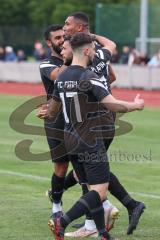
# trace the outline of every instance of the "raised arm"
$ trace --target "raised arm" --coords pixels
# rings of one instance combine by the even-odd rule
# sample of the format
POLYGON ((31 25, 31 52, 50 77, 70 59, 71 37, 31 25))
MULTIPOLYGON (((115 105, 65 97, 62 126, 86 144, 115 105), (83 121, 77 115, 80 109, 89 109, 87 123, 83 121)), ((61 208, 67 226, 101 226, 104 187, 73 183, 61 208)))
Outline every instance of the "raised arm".
POLYGON ((104 97, 101 101, 102 104, 108 109, 112 111, 117 112, 123 113, 130 112, 137 110, 143 110, 144 106, 144 100, 140 98, 140 96, 138 93, 136 96, 134 100, 135 101, 130 102, 121 100, 114 98, 110 93, 109 95, 104 97))
POLYGON ((109 64, 108 68, 109 72, 109 82, 110 84, 114 82, 115 80, 116 82, 116 76, 114 71, 111 65, 109 64))
POLYGON ((104 48, 110 51, 111 54, 111 56, 116 48, 116 44, 112 41, 105 37, 97 35, 93 35, 95 39, 95 41, 96 41, 104 48))

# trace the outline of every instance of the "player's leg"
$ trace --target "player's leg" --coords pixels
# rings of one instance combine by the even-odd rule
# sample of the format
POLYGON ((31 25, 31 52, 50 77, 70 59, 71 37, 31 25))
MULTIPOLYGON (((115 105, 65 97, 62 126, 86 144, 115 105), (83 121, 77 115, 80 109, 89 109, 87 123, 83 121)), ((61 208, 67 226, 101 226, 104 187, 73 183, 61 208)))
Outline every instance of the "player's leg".
MULTIPOLYGON (((78 181, 75 176, 73 168, 65 177, 64 184, 63 189, 64 187, 64 191, 65 191, 71 187, 77 184, 78 182, 78 181)), ((50 189, 46 192, 46 196, 50 198, 48 199, 52 202, 50 203, 53 203, 52 192, 52 190, 50 189)))
POLYGON ((68 166, 68 162, 60 163, 56 162, 55 164, 54 162, 54 169, 53 174, 51 180, 51 190, 52 208, 52 213, 54 217, 57 217, 62 214, 62 207, 61 205, 63 192, 64 190, 64 186, 65 176, 67 172, 68 166))
MULTIPOLYGON (((111 239, 108 233, 105 228, 104 215, 104 211, 102 205, 102 199, 104 199, 105 198, 107 185, 106 178, 107 178, 106 171, 104 171, 104 165, 105 163, 105 167, 109 165, 107 163, 102 161, 101 163, 97 162, 93 163, 90 169, 86 166, 86 171, 88 176, 93 180, 93 178, 96 186, 92 185, 93 189, 92 190, 80 198, 72 208, 65 214, 61 217, 59 222, 54 222, 54 223, 50 225, 55 227, 55 232, 56 236, 63 235, 65 229, 68 225, 69 223, 87 213, 90 212, 96 224, 96 226, 102 239, 111 239), (94 177, 90 175, 92 175, 102 169, 103 169, 103 173, 99 173, 94 177), (100 168, 97 169, 97 165, 99 166, 100 164, 100 168), (101 179, 98 179, 99 176, 101 176, 101 179), (94 188, 95 188, 97 189, 95 191, 94 188), (102 178, 103 175, 103 180, 102 178)), ((82 179, 80 178, 82 177, 77 174, 79 179, 82 179)), ((75 162, 75 158, 74 156, 74 160, 75 162)), ((88 164, 91 165, 91 163, 88 164)), ((92 155, 91 158, 93 157, 92 155)))
MULTIPOLYGON (((137 201, 130 196, 130 195, 124 187, 120 182, 116 175, 111 172, 110 173, 110 178, 109 187, 108 189, 113 196, 118 199, 127 210, 128 211, 129 219, 129 225, 127 230, 127 234, 132 234, 133 232, 133 230, 135 230, 141 216, 145 208, 145 207, 144 203, 137 201)), ((112 138, 104 141, 105 143, 106 151, 107 151, 113 139, 112 138)))
POLYGON ((64 185, 64 189, 65 191, 71 187, 77 184, 78 183, 78 179, 76 179, 76 177, 74 173, 74 172, 73 168, 67 175, 65 178, 64 185))
MULTIPOLYGON (((75 228, 78 228, 78 230, 72 232, 68 232, 64 234, 66 235, 64 236, 77 238, 81 237, 84 237, 93 236, 97 235, 97 231, 96 226, 93 219, 92 220, 92 216, 89 211, 86 214, 86 218, 85 222, 78 224, 76 224, 75 228)), ((72 164, 74 169, 74 175, 77 180, 81 186, 82 190, 82 196, 83 196, 89 192, 88 187, 87 178, 86 180, 86 175, 84 172, 84 168, 83 163, 79 162, 80 163, 75 162, 73 158, 72 164), (75 176, 76 172, 77 174, 76 176, 75 176), (77 176, 78 175, 78 178, 77 176)))
POLYGON ((49 136, 51 130, 57 129, 55 128, 57 127, 56 123, 49 123, 45 122, 45 129, 48 143, 50 151, 52 161, 54 165, 53 172, 51 179, 51 190, 48 192, 50 199, 52 203, 52 214, 55 218, 60 216, 62 214, 62 210, 61 201, 64 189, 64 184, 65 178, 68 168, 68 164, 69 160, 65 153, 61 151, 55 151, 56 148, 60 143, 61 142, 49 136))
MULTIPOLYGON (((115 174, 113 174, 110 170, 110 182, 108 190, 109 190, 111 194, 119 200, 127 209, 129 211, 135 208, 137 204, 137 201, 136 201, 132 198, 131 197, 124 187, 123 187, 118 179, 115 174)), ((106 149, 107 152, 109 148, 109 147, 113 140, 113 138, 109 138, 104 141, 106 149)))
MULTIPOLYGON (((91 164, 86 163, 86 171, 88 178, 88 180, 89 178, 91 183, 95 183, 95 186, 92 186, 94 188, 98 191, 101 191, 100 194, 103 199, 106 197, 102 196, 102 193, 106 193, 106 185, 104 189, 103 188, 103 183, 101 187, 101 183, 99 186, 99 183, 106 181, 107 176, 106 173, 108 166, 108 162, 106 167, 106 162, 100 163, 94 159, 96 161, 91 164), (101 173, 105 175, 105 179, 103 178, 102 177, 100 173, 101 173), (96 168, 95 172, 92 170, 96 168), (94 168, 94 164, 95 164, 95 168, 94 168), (98 167, 99 164, 99 169, 98 167), (96 173, 99 172, 98 174, 96 173), (90 166, 92 167, 89 167, 90 166)), ((93 217, 91 213, 86 214, 86 218, 85 225, 76 231, 74 232, 66 233, 66 236, 71 237, 84 237, 93 236, 97 235, 97 229, 95 223, 92 219, 93 219, 93 217)), ((88 189, 85 184, 82 184, 83 194, 86 194, 88 191, 88 189)), ((97 159, 97 154, 93 153, 91 156, 94 158, 95 156, 97 159)), ((73 169, 77 170, 75 165, 73 169)), ((105 155, 106 158, 106 153, 104 153, 105 155)), ((79 173, 79 168, 78 171, 79 173)))
MULTIPOLYGON (((87 215, 86 213, 86 218, 84 222, 76 224, 73 225, 73 227, 78 229, 78 230, 71 232, 66 233, 67 238, 68 237, 72 237, 76 238, 81 237, 86 237, 97 236, 97 231, 96 226, 91 214, 89 212, 87 215)), ((103 202, 104 214, 105 220, 105 224, 108 231, 110 231, 114 226, 115 220, 118 218, 119 214, 119 210, 113 205, 108 201, 110 200, 106 200, 104 201, 103 202)), ((82 193, 83 195, 87 193, 89 191, 87 185, 85 184, 81 184, 82 189, 82 193)))
MULTIPOLYGON (((107 156, 104 148, 100 148, 98 152, 91 154, 89 160, 85 162, 85 169, 87 177, 88 182, 90 186, 90 189, 98 192, 100 196, 102 203, 105 201, 107 196, 107 192, 109 179, 109 165, 107 156)), ((109 238, 108 229, 106 228, 105 221, 103 223, 101 222, 98 223, 98 218, 97 220, 93 213, 92 214, 92 219, 93 217, 97 229, 99 233, 100 231, 100 226, 105 228, 108 238, 109 238)), ((103 211, 103 221, 104 219, 104 211, 103 204, 102 204, 101 215, 103 211)), ((102 216, 100 219, 102 220, 102 216)))
POLYGON ((104 213, 100 196, 97 191, 91 190, 93 191, 90 191, 79 199, 73 206, 70 210, 65 213, 60 219, 56 219, 51 224, 50 220, 49 225, 51 229, 54 233, 56 237, 62 237, 56 239, 64 239, 64 233, 67 226, 74 220, 79 218, 88 212, 91 212, 92 214, 100 235, 102 240, 109 240, 111 239, 105 228, 104 217, 104 213))

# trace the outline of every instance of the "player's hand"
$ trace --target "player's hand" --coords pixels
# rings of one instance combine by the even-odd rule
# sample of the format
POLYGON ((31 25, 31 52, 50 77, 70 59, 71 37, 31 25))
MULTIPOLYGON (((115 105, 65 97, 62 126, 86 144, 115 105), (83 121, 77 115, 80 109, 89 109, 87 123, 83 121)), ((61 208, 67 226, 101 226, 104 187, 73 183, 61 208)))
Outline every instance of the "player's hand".
POLYGON ((36 109, 43 109, 44 110, 49 108, 49 103, 43 103, 41 104, 37 106, 36 105, 36 109))
POLYGON ((48 118, 48 112, 49 104, 41 104, 43 105, 39 106, 38 111, 36 115, 37 117, 41 119, 45 119, 48 118))
POLYGON ((134 101, 136 104, 137 110, 143 110, 144 106, 144 101, 141 97, 140 99, 140 94, 137 94, 134 100, 134 101))

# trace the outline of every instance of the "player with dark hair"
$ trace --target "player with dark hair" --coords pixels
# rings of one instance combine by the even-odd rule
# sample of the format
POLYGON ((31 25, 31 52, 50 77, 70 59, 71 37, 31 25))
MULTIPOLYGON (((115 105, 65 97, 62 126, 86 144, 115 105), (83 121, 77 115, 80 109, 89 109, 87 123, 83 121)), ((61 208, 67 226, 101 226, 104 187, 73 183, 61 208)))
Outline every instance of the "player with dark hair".
MULTIPOLYGON (((76 184, 77 183, 74 177, 72 170, 65 178, 68 168, 68 164, 69 160, 67 155, 62 154, 57 158, 55 153, 55 149, 61 142, 50 136, 50 131, 61 131, 63 137, 64 122, 64 118, 61 112, 55 122, 47 122, 45 119, 45 129, 48 143, 51 155, 52 160, 54 164, 54 168, 53 173, 51 180, 51 186, 50 197, 53 203, 52 211, 53 217, 59 217, 62 213, 61 200, 64 189, 66 189, 76 184)), ((54 88, 54 81, 59 73, 64 70, 67 66, 63 64, 63 60, 60 54, 64 40, 64 33, 61 25, 51 25, 45 30, 44 35, 45 40, 47 45, 51 51, 51 57, 46 59, 40 63, 40 72, 41 76, 46 92, 47 96, 47 100, 49 101, 53 92, 54 88)), ((47 105, 43 105, 41 109, 46 109, 47 105)))
MULTIPOLYGON (((136 201, 130 197, 123 187, 119 182, 115 175, 111 173, 110 178, 110 182, 109 189, 112 194, 121 201, 121 202, 127 209, 129 213, 130 227, 129 225, 128 233, 131 232, 131 234, 133 230, 137 224, 143 208, 142 204, 136 201), (137 209, 137 206, 140 207, 140 209, 137 209)), ((75 32, 75 28, 76 26, 76 31, 80 31, 88 32, 88 20, 84 20, 86 19, 84 16, 83 20, 83 24, 81 18, 80 21, 78 19, 79 15, 83 16, 83 13, 75 13, 77 14, 73 14, 69 17, 67 19, 64 26, 65 34, 69 35, 68 33, 69 31, 68 30, 70 29, 70 32, 74 33, 75 32), (74 21, 72 21, 74 17, 74 15, 76 19, 76 23, 74 26, 74 21), (85 21, 85 25, 84 23, 85 21)), ((110 137, 107 142, 106 149, 110 146, 109 145, 112 140, 110 137)), ((100 55, 99 56, 103 55, 103 51, 99 51, 96 53, 100 55)), ((95 66, 93 69, 95 71, 97 70, 95 66)), ((71 178, 74 179, 72 174, 71 173, 71 178)), ((114 79, 114 75, 112 73, 112 75, 114 79)), ((99 69, 102 70, 103 73, 103 69, 99 69)), ((108 81, 107 84, 108 86, 108 81)))
MULTIPOLYGON (((127 209, 129 217, 129 225, 127 230, 127 234, 132 234, 138 223, 141 215, 142 214, 145 207, 144 203, 139 202, 133 199, 124 188, 120 183, 116 176, 112 173, 110 173, 110 179, 109 190, 113 196, 115 196, 123 205, 127 209)), ((109 64, 110 62, 110 54, 106 55, 104 55, 102 50, 100 46, 96 46, 97 54, 99 58, 95 58, 92 65, 91 69, 100 76, 102 77, 101 79, 110 92, 111 93, 110 83, 111 83, 115 80, 115 76, 113 71, 109 64), (103 63, 103 62, 106 62, 105 67, 103 63), (108 55, 108 60, 107 58, 108 55)), ((63 29, 65 33, 65 36, 69 36, 74 34, 75 33, 80 32, 89 33, 89 20, 86 14, 82 12, 75 12, 77 13, 70 14, 67 18, 64 25, 63 29), (83 17, 83 21, 86 24, 82 24, 82 19, 83 17)), ((105 140, 106 151, 107 151, 113 139, 114 135, 114 131, 112 131, 112 133, 109 138, 105 140)), ((111 129, 114 129, 114 121, 115 117, 113 113, 111 112, 110 111, 110 116, 108 124, 109 125, 111 126, 111 129)), ((112 55, 112 51, 108 48, 109 51, 112 55)), ((110 44, 110 40, 108 40, 108 45, 110 44)), ((106 130, 106 128, 103 129, 106 130)))
POLYGON ((144 101, 137 95, 134 102, 127 102, 115 99, 107 90, 103 83, 99 79, 97 75, 89 70, 84 70, 94 57, 94 45, 90 36, 80 32, 71 38, 71 45, 73 48, 73 58, 72 65, 58 76, 53 95, 55 100, 52 101, 53 109, 51 105, 47 116, 56 116, 58 112, 54 110, 58 109, 62 103, 65 122, 65 140, 67 151, 71 154, 70 156, 78 178, 82 181, 87 180, 90 186, 91 191, 86 194, 63 216, 59 219, 55 219, 52 223, 51 227, 55 227, 55 231, 56 239, 64 239, 64 230, 71 221, 78 218, 89 211, 92 215, 102 240, 103 239, 111 239, 105 228, 103 213, 104 214, 101 201, 105 199, 106 190, 108 186, 109 176, 109 166, 103 139, 103 136, 99 139, 94 138, 88 142, 88 129, 90 129, 90 122, 88 118, 97 116, 92 110, 88 117, 88 109, 84 106, 84 96, 87 96, 88 102, 92 103, 97 102, 101 102, 103 106, 113 111, 120 112, 127 112, 144 109, 144 101), (83 155, 84 151, 89 157, 87 161, 83 155), (84 83, 89 85, 87 89, 83 87, 84 83), (84 160, 79 162, 78 160, 82 160, 82 155, 84 160), (76 162, 76 156, 78 157, 76 162))
POLYGON ((76 12, 74 13, 69 15, 65 21, 64 28, 63 28, 65 32, 65 35, 70 35, 70 36, 77 32, 82 32, 89 33, 89 19, 87 15, 85 13, 81 12, 76 12))
MULTIPOLYGON (((140 206, 143 210, 144 205, 142 202, 139 206, 139 202, 138 202, 131 198, 127 192, 124 188, 120 183, 115 175, 111 172, 110 173, 110 180, 109 191, 115 193, 117 193, 113 195, 117 197, 119 201, 121 201, 126 208, 127 208, 131 213, 132 209, 136 210, 138 209, 134 207, 140 206), (120 200, 123 199, 124 199, 124 201, 120 200), (117 196, 118 194, 118 198, 117 196)), ((90 236, 95 234, 95 226, 94 222, 89 219, 88 216, 84 226, 78 230, 74 232, 66 233, 66 236, 73 237, 79 237, 90 236)), ((72 61, 72 57, 70 45, 69 40, 64 42, 62 51, 61 53, 64 60, 64 63, 69 63, 72 61)), ((140 209, 139 211, 135 211, 137 215, 133 214, 132 219, 136 219, 137 220, 132 222, 137 225, 141 213, 140 209)), ((109 131, 107 131, 107 136, 109 135, 108 139, 106 140, 109 141, 111 141, 114 134, 110 131, 109 130, 111 129, 105 128, 109 131)), ((106 119, 104 123, 103 121, 103 124, 107 125, 108 121, 108 119, 106 119)), ((106 145, 106 141, 105 139, 105 143, 106 149, 109 144, 107 143, 106 145)), ((107 209, 108 207, 105 201, 104 204, 104 205, 107 209)), ((132 228, 128 228, 130 229, 133 229, 134 224, 131 225, 132 228)), ((90 69, 94 70, 93 69, 93 63, 92 66, 90 69)), ((98 57, 96 62, 97 62, 99 58, 98 57)), ((104 53, 104 49, 102 49, 104 53)), ((107 212, 108 211, 104 212, 107 213, 107 212)))
MULTIPOLYGON (((48 193, 53 206, 52 209, 52 218, 59 217, 62 213, 61 201, 62 197, 63 191, 76 184, 77 184, 74 174, 72 169, 66 177, 66 173, 68 168, 68 156, 63 154, 64 153, 59 153, 60 157, 55 154, 56 147, 60 145, 60 141, 56 140, 54 136, 50 137, 50 133, 52 130, 61 131, 62 135, 63 135, 64 124, 64 120, 62 114, 59 114, 58 119, 53 123, 45 120, 45 129, 48 143, 52 159, 54 166, 53 174, 51 180, 51 189, 48 193)), ((47 45, 51 51, 51 57, 46 59, 40 63, 40 70, 41 76, 47 95, 47 100, 50 100, 54 87, 54 81, 60 72, 66 68, 66 65, 70 65, 72 61, 72 53, 70 50, 70 55, 68 55, 68 59, 70 59, 68 62, 66 61, 64 66, 63 63, 62 57, 60 54, 62 48, 62 44, 64 40, 64 34, 61 25, 51 25, 45 30, 44 35, 45 40, 47 45)), ((110 208, 104 213, 107 213, 107 218, 106 223, 108 223, 108 218, 110 219, 113 217, 113 221, 114 221, 116 214, 118 210, 112 205, 108 201, 108 206, 106 203, 106 208, 110 208), (109 218, 108 213, 112 217, 109 218)), ((46 109, 46 105, 43 105, 42 109, 46 109)), ((112 227, 113 222, 107 226, 112 227)), ((70 39, 70 37, 66 37, 66 39, 70 39)), ((93 233, 97 232, 94 229, 93 233)))

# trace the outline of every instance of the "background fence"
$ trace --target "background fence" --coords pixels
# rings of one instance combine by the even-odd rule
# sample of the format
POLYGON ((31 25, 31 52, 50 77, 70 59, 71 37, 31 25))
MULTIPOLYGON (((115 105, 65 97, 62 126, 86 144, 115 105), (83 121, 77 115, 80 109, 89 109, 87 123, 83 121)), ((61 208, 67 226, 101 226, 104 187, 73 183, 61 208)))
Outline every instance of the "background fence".
MULTIPOLYGON (((155 90, 160 89, 160 68, 151 68, 143 66, 138 66, 134 65, 130 67, 126 65, 113 65, 113 67, 117 77, 117 79, 115 83, 113 83, 113 86, 117 87, 130 88, 138 88, 150 90, 155 89, 155 90)), ((3 82, 21 82, 36 83, 40 83, 41 81, 39 70, 39 63, 35 62, 31 62, 11 63, 6 63, 0 62, 0 81, 3 82)))
POLYGON ((13 47, 15 50, 22 49, 24 50, 27 55, 32 55, 34 50, 34 42, 38 40, 44 41, 43 40, 43 35, 44 27, 18 26, 0 26, 0 46, 5 46, 9 45, 13 47))
MULTIPOLYGON (((120 4, 105 4, 99 3, 96 7, 95 28, 93 23, 94 13, 90 10, 86 11, 90 16, 92 31, 94 28, 96 32, 101 35, 107 36, 116 42, 119 49, 121 49, 123 45, 135 46, 135 40, 139 37, 140 5, 140 0, 136 3, 120 4)), ((43 21, 43 24, 29 24, 26 19, 26 26, 23 18, 23 23, 19 22, 19 25, 9 25, 0 22, 0 46, 4 46, 9 45, 13 46, 16 50, 21 48, 25 51, 27 55, 32 55, 34 43, 37 39, 42 40, 43 38, 43 32, 48 22, 43 21)), ((160 2, 156 1, 156 3, 149 1, 148 14, 148 38, 160 38, 160 26, 159 22, 160 10, 160 2)), ((160 46, 159 40, 157 41, 148 41, 148 53, 152 54, 157 51, 160 46)), ((64 8, 64 14, 61 10, 60 14, 64 16, 60 18, 59 23, 63 24, 65 17, 71 12, 75 10, 71 8, 64 8)), ((55 16, 49 24, 57 22, 57 15, 53 15, 55 16)), ((78 10, 85 11, 84 9, 77 6, 78 10)), ((88 9, 85 4, 85 9, 88 9)), ((94 3, 93 6, 94 9, 94 3)))
MULTIPOLYGON (((106 36, 116 42, 119 48, 122 48, 123 45, 135 46, 135 40, 139 37, 140 27, 140 4, 131 4, 127 5, 119 4, 97 4, 96 11, 96 31, 98 34, 106 36)), ((153 4, 149 4, 148 11, 148 38, 156 39, 160 38, 160 26, 159 22, 160 10, 160 3, 156 4, 151 3, 153 4)), ((148 55, 152 55, 157 52, 160 47, 160 40, 154 41, 148 41, 148 55)))

